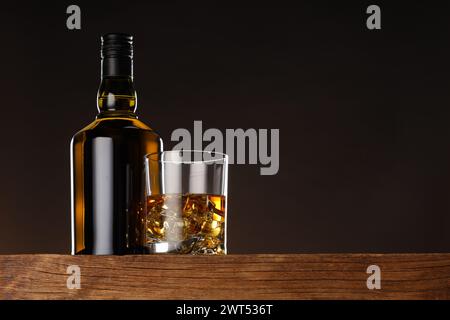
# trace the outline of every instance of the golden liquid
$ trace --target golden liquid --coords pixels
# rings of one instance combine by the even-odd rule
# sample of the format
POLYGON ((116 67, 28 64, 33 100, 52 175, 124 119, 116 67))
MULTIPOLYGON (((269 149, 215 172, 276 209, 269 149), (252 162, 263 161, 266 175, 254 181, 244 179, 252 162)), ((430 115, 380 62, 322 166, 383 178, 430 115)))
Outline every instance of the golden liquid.
POLYGON ((226 237, 225 227, 226 219, 225 212, 226 200, 225 196, 206 194, 170 194, 166 195, 152 195, 147 198, 146 223, 146 238, 148 251, 152 253, 163 253, 217 254, 216 255, 226 254, 226 237))
POLYGON ((123 113, 110 112, 107 116, 100 117, 73 137, 71 145, 72 181, 72 254, 113 254, 142 253, 144 245, 144 223, 143 210, 145 198, 144 193, 144 156, 150 153, 161 152, 162 142, 158 135, 129 112, 123 113))

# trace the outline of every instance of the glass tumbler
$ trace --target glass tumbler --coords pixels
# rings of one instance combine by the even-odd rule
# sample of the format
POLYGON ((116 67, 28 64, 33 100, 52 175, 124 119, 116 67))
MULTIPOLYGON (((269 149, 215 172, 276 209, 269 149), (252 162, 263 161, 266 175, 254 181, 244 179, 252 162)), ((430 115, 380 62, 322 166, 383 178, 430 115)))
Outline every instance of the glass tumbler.
POLYGON ((226 222, 227 182, 228 158, 226 154, 215 152, 188 150, 176 150, 150 154, 145 157, 146 204, 145 209, 145 248, 147 253, 168 253, 221 255, 226 254, 226 222))

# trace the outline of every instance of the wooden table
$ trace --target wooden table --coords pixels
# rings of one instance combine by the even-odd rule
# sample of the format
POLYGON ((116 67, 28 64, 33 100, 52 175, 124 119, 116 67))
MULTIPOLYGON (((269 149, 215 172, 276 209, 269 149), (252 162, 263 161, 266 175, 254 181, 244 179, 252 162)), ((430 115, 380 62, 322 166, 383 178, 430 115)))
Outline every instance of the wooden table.
POLYGON ((139 256, 78 256, 41 254, 35 255, 0 255, 0 299, 268 299, 450 299, 450 254, 263 254, 212 256, 145 255, 139 256), (380 267, 381 289, 368 289, 367 279, 372 275, 366 271, 371 264, 380 267), (81 288, 77 289, 77 266, 79 267, 81 288))

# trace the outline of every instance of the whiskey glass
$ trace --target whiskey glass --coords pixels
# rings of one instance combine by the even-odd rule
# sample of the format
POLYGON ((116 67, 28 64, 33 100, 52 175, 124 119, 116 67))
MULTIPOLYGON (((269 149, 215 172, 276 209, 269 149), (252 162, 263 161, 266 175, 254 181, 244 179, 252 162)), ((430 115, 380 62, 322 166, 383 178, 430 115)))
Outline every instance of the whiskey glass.
POLYGON ((145 253, 203 254, 212 255, 221 255, 226 254, 227 198, 228 156, 224 153, 192 150, 175 150, 145 155, 145 193, 146 198, 144 214, 145 236, 145 253))

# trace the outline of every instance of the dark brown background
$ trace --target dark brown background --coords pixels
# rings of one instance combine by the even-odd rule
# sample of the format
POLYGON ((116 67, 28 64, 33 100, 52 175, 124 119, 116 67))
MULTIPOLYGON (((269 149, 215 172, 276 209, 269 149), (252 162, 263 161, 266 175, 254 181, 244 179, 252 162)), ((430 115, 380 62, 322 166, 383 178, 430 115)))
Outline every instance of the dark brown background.
POLYGON ((382 31, 368 31, 365 26, 367 2, 340 3, 317 1, 301 1, 294 7, 252 6, 238 7, 197 4, 164 6, 132 1, 76 2, 82 8, 82 31, 66 30, 66 8, 71 2, 37 2, 28 4, 18 1, 2 5, 0 12, 1 117, 0 196, 0 253, 39 252, 68 253, 70 245, 69 143, 71 136, 94 118, 96 113, 95 97, 99 79, 99 36, 107 32, 128 32, 135 35, 135 75, 139 98, 139 117, 160 132, 168 147, 171 131, 180 127, 192 129, 194 120, 202 120, 205 128, 280 128, 280 170, 277 176, 260 176, 258 166, 231 166, 229 180, 229 248, 231 253, 258 252, 393 252, 450 251, 450 207, 450 83, 449 79, 450 39, 448 8, 427 2, 417 5, 410 2, 382 3, 382 31))

